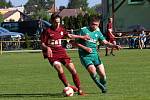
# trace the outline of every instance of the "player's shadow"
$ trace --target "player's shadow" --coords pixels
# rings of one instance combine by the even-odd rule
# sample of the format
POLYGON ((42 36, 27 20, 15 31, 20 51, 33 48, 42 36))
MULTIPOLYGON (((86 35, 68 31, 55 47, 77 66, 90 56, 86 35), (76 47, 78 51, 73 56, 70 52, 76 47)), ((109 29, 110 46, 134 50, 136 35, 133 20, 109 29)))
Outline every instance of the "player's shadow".
POLYGON ((0 94, 0 98, 7 97, 46 97, 57 98, 61 97, 59 98, 63 97, 63 94, 61 93, 35 93, 27 94, 29 93, 23 94, 19 93, 21 94, 0 94))

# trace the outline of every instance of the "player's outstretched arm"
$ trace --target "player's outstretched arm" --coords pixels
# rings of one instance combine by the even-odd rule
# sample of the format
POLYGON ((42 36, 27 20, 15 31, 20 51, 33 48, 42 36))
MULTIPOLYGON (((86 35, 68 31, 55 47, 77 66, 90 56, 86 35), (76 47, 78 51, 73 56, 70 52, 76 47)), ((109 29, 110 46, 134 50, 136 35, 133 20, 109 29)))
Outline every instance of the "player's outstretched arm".
POLYGON ((106 40, 101 41, 106 45, 111 48, 117 48, 115 49, 120 50, 121 48, 121 46, 117 45, 111 43, 106 40))
POLYGON ((81 36, 80 35, 68 34, 68 37, 73 39, 78 38, 85 40, 87 40, 91 38, 87 35, 81 36))

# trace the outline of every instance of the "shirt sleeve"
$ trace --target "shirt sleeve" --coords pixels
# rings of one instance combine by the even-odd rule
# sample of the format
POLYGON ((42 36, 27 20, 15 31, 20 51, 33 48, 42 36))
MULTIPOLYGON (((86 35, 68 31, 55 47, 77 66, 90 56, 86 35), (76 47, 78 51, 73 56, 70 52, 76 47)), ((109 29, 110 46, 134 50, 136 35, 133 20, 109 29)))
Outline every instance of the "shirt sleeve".
POLYGON ((103 41, 104 39, 105 41, 105 38, 101 32, 100 30, 99 35, 99 40, 103 41))
MULTIPOLYGON (((75 41, 77 43, 83 44, 83 43, 85 40, 78 38, 76 38, 75 41)), ((81 28, 77 34, 78 35, 83 36, 84 34, 83 30, 81 28)))

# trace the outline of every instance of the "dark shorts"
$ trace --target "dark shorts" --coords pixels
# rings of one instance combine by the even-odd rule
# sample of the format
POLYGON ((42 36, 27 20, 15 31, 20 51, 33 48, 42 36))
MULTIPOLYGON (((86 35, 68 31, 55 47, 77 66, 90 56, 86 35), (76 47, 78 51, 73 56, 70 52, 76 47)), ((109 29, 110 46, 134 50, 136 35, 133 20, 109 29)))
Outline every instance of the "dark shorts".
POLYGON ((114 42, 112 41, 116 41, 115 38, 110 38, 109 42, 112 43, 114 42))
POLYGON ((106 40, 111 43, 114 43, 112 42, 117 40, 109 34, 111 33, 107 33, 106 40))
POLYGON ((103 64, 101 60, 97 54, 91 54, 87 56, 80 56, 81 63, 82 63, 85 68, 87 69, 89 65, 92 65, 97 66, 101 64, 103 64))

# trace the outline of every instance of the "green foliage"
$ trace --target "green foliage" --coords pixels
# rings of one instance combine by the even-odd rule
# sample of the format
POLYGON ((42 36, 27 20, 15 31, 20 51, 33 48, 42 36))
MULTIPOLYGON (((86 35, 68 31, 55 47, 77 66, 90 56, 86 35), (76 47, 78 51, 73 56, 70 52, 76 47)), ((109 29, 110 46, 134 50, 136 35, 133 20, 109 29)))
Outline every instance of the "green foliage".
POLYGON ((100 15, 98 14, 89 15, 87 12, 84 16, 81 14, 80 14, 76 17, 66 17, 63 19, 65 28, 70 29, 78 29, 85 26, 88 26, 91 18, 92 16, 96 16, 95 15, 100 17, 100 15))
POLYGON ((82 26, 88 26, 89 24, 90 19, 89 21, 90 17, 90 16, 87 12, 83 17, 82 22, 82 26))
POLYGON ((9 0, 8 5, 10 6, 8 7, 13 7, 12 2, 9 0))
POLYGON ((25 37, 25 48, 30 48, 31 44, 30 38, 26 32, 25 37))
POLYGON ((47 22, 50 18, 50 16, 48 12, 47 12, 43 9, 42 9, 38 11, 33 13, 34 14, 30 16, 34 19, 37 19, 42 18, 40 19, 47 20, 47 22))
POLYGON ((87 11, 89 15, 92 15, 97 14, 96 8, 92 7, 93 8, 88 8, 87 11))
POLYGON ((3 8, 8 7, 12 7, 12 5, 11 1, 7 2, 5 1, 7 0, 0 0, 0 7, 3 8))
POLYGON ((0 13, 0 23, 4 21, 4 19, 2 15, 0 13))
POLYGON ((63 20, 65 28, 67 28, 68 30, 69 26, 69 17, 65 17, 63 20))
POLYGON ((78 29, 82 27, 82 23, 83 17, 81 14, 79 14, 76 19, 76 28, 78 29))
POLYGON ((88 6, 87 0, 69 0, 68 7, 69 8, 82 8, 85 12, 88 6))
POLYGON ((28 1, 25 6, 26 12, 29 13, 33 12, 37 12, 41 10, 42 10, 42 9, 47 11, 50 6, 51 8, 51 6, 54 2, 54 0, 28 0, 28 1))
POLYGON ((76 25, 75 21, 76 23, 76 18, 71 16, 69 19, 69 21, 68 25, 70 29, 75 29, 75 23, 76 25))

